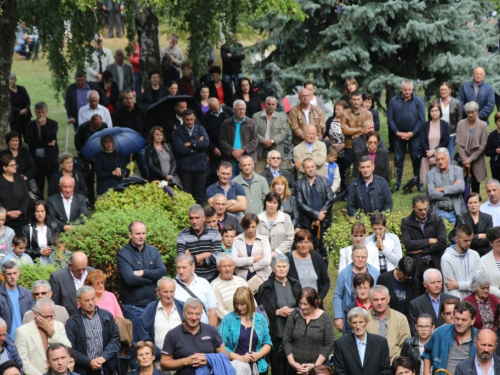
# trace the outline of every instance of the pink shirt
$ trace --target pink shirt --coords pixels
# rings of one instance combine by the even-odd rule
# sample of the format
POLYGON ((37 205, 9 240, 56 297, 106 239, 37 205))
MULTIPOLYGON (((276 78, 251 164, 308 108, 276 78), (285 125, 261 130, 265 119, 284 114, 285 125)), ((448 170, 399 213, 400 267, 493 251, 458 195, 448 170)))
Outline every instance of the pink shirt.
POLYGON ((96 305, 100 308, 107 310, 112 314, 114 318, 119 315, 123 315, 121 308, 114 294, 110 292, 106 291, 104 291, 103 299, 99 302, 96 302, 96 305))

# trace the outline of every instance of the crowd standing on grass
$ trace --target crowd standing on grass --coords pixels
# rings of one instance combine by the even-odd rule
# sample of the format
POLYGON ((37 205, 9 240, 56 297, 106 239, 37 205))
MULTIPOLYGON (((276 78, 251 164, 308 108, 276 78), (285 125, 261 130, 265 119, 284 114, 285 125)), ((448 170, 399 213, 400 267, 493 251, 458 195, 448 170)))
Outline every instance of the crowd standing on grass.
MULTIPOLYGON (((473 69, 471 81, 463 84, 454 99, 449 82, 441 83, 438 97, 427 106, 414 90, 413 81, 404 78, 398 93, 388 100, 389 148, 380 135, 380 118, 373 106, 376 94, 362 93, 354 77, 345 80, 345 92, 327 119, 324 102, 309 80, 298 91, 298 103, 286 113, 278 112, 278 100, 270 95, 262 102, 258 90, 243 73, 241 44, 221 46, 222 66, 210 66, 207 74, 196 74, 178 46, 179 37, 172 35, 162 53, 162 71, 147 72, 151 85, 142 88, 138 60, 140 51, 138 45, 127 63, 124 51, 105 48, 103 38, 96 34, 92 59, 86 62, 86 71, 77 71, 64 97, 68 123, 74 125, 77 156, 58 152, 58 123, 50 118, 47 103, 36 102, 32 118, 30 96, 11 73, 9 89, 12 103, 11 130, 6 136, 7 149, 0 152, 0 261, 4 282, 0 289, 0 371, 33 375, 75 373, 92 375, 213 374, 328 374, 333 366, 336 374, 431 374, 442 368, 453 374, 499 374, 500 288, 500 112, 493 117, 498 128, 488 135, 487 125, 494 108, 494 93, 481 66, 473 69), (81 224, 98 197, 117 186, 130 173, 125 166, 133 157, 143 178, 151 182, 164 180, 191 194, 196 202, 186 213, 191 224, 177 235, 176 277, 169 278, 157 248, 147 243, 147 224, 132 220, 128 229, 129 242, 117 252, 117 271, 121 279, 120 300, 106 289, 106 273, 91 267, 85 253, 68 251, 60 235, 81 224), (351 228, 352 246, 341 248, 337 282, 332 286, 324 234, 334 224, 332 206, 339 200, 347 201, 346 215, 369 214, 370 228, 357 221, 351 228), (411 198, 411 213, 401 220, 401 236, 388 231, 387 219, 394 207, 393 194, 398 191, 410 192, 413 187, 419 192, 411 198), (60 268, 47 280, 35 280, 30 291, 18 284, 21 266, 35 261, 60 268), (114 136, 105 132, 114 127, 133 129, 146 145, 133 154, 124 154, 114 136), (172 102, 172 112, 152 122, 149 110, 165 98, 172 102), (91 136, 100 134, 101 150, 92 158, 81 153, 91 136), (323 310, 329 288, 333 288, 334 317, 323 310), (411 181, 402 181, 406 154, 412 161, 411 181), (485 182, 487 199, 483 204, 479 189, 489 173, 493 177, 485 182), (390 171, 389 150, 394 152, 394 173, 390 171), (343 335, 335 341, 335 328, 343 335)), ((28 58, 37 51, 37 36, 25 33, 26 25, 20 21, 16 53, 28 58)), ((122 35, 121 4, 105 4, 111 34, 122 35)))

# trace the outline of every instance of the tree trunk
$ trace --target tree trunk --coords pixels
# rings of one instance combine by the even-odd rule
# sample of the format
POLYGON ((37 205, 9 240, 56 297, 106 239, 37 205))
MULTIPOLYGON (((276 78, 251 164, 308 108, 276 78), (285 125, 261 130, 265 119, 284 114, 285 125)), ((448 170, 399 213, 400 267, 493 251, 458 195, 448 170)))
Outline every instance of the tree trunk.
POLYGON ((11 110, 11 103, 9 93, 9 78, 12 66, 13 52, 15 44, 15 32, 17 23, 16 0, 4 0, 0 2, 2 14, 0 16, 0 40, 2 41, 0 45, 0 149, 6 149, 5 136, 10 129, 9 121, 8 120, 11 110))

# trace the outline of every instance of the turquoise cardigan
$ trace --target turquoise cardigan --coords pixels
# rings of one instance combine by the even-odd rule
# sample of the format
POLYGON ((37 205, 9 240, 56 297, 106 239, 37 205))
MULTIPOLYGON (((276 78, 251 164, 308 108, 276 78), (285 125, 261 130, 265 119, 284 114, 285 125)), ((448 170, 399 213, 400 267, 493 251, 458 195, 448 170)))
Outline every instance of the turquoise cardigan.
MULTIPOLYGON (((241 317, 233 312, 231 312, 224 317, 218 328, 220 334, 228 352, 229 353, 233 352, 237 347, 240 335, 241 325, 241 317)), ((267 344, 272 347, 272 343, 266 318, 262 314, 256 313, 256 318, 254 330, 257 334, 258 340, 256 347, 257 352, 262 349, 263 345, 267 344)), ((268 365, 264 357, 257 361, 257 366, 260 373, 268 371, 268 365)), ((250 320, 253 321, 253 315, 250 320)))

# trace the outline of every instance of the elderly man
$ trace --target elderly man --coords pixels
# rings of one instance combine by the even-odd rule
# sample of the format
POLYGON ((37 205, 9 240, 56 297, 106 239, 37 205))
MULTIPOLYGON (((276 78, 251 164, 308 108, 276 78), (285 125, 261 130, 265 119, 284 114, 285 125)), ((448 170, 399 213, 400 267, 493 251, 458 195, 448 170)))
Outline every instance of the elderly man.
POLYGON ((209 283, 206 279, 199 277, 195 274, 195 262, 193 256, 186 254, 179 254, 175 260, 176 265, 177 275, 175 279, 176 287, 175 298, 183 302, 187 301, 190 297, 199 298, 203 306, 201 320, 204 323, 217 327, 216 300, 215 295, 209 283))
POLYGON ((481 67, 476 67, 473 72, 472 77, 472 81, 464 83, 459 90, 458 99, 461 104, 464 118, 466 117, 465 104, 469 102, 476 102, 479 107, 478 116, 480 119, 488 124, 489 117, 493 111, 495 106, 495 94, 492 86, 484 81, 485 75, 485 70, 481 67))
POLYGON ((246 105, 242 99, 234 100, 233 107, 234 116, 224 121, 221 127, 220 138, 220 143, 223 159, 232 163, 233 168, 232 177, 234 177, 240 173, 239 164, 240 158, 244 155, 250 155, 255 163, 257 159, 257 154, 256 150, 258 143, 258 128, 256 122, 245 115, 246 105))
POLYGON ((52 296, 52 300, 58 305, 64 306, 71 317, 78 309, 76 298, 76 291, 83 286, 88 273, 95 269, 88 266, 88 257, 82 252, 74 252, 71 257, 67 267, 51 274, 49 281, 53 293, 52 296))
POLYGON ((489 200, 482 204, 480 208, 481 212, 488 214, 492 217, 493 226, 500 226, 500 182, 495 179, 489 179, 486 183, 485 187, 489 200))
POLYGON ((254 160, 248 155, 243 155, 240 159, 239 163, 241 172, 238 176, 234 177, 233 181, 243 186, 247 202, 247 209, 244 213, 249 213, 260 214, 264 209, 264 199, 269 191, 269 186, 266 179, 260 175, 254 172, 254 160))
POLYGON ((69 369, 69 361, 70 357, 68 351, 68 347, 62 344, 56 343, 48 346, 46 354, 48 369, 47 373, 44 375, 71 375, 71 371, 69 369))
POLYGON ((181 324, 184 319, 182 312, 184 303, 174 298, 176 286, 175 281, 165 276, 158 280, 156 291, 159 299, 148 304, 139 318, 139 332, 138 339, 141 341, 151 341, 155 346, 155 365, 159 370, 160 366, 161 350, 163 346, 165 337, 168 332, 181 324))
POLYGON ((353 330, 351 334, 345 336, 335 341, 334 350, 334 358, 335 374, 340 375, 349 375, 353 374, 366 375, 387 375, 391 374, 390 365, 390 353, 387 340, 381 336, 367 332, 367 325, 369 321, 369 313, 364 308, 356 307, 348 312, 347 319, 353 330))
POLYGON ((230 312, 234 311, 233 298, 236 289, 242 286, 248 286, 247 282, 243 278, 234 275, 235 265, 234 259, 230 253, 222 253, 217 256, 217 268, 219 272, 219 276, 211 282, 211 285, 217 301, 217 308, 216 306, 217 317, 221 320, 230 312))
POLYGON ((107 127, 112 127, 113 125, 109 110, 105 107, 99 104, 99 100, 100 96, 98 91, 92 90, 87 93, 87 100, 88 104, 81 107, 78 113, 78 124, 82 124, 91 119, 94 114, 99 114, 104 122, 109 126, 107 127))
MULTIPOLYGON (((367 147, 367 143, 365 138, 366 134, 371 133, 369 132, 375 131, 374 120, 368 119, 361 122, 361 127, 362 135, 354 139, 352 143, 352 149, 355 156, 358 153, 362 153, 367 147)), ((381 138, 378 147, 384 150, 387 150, 386 144, 383 138, 381 138)))
MULTIPOLYGON (((401 87, 401 93, 394 96, 389 102, 387 114, 389 129, 395 136, 393 140, 394 141, 395 157, 394 161, 397 171, 397 175, 396 190, 400 189, 402 179, 406 149, 408 146, 413 168, 413 176, 419 178, 420 174, 420 160, 416 157, 420 143, 419 134, 422 126, 425 121, 425 107, 424 103, 420 97, 413 93, 414 86, 412 80, 403 80, 401 87)), ((423 187, 419 182, 418 186, 420 191, 423 192, 423 187)))
POLYGON ((268 166, 265 169, 261 174, 267 181, 270 188, 273 179, 279 176, 283 176, 287 181, 290 189, 293 191, 294 185, 294 180, 292 174, 287 170, 280 168, 282 160, 281 154, 277 150, 273 150, 268 152, 267 157, 267 162, 268 166))
POLYGON ((279 154, 284 154, 284 142, 289 132, 288 120, 285 114, 276 111, 277 105, 277 99, 271 96, 268 96, 265 101, 265 109, 261 112, 255 113, 252 118, 256 123, 258 127, 258 136, 257 157, 256 172, 261 174, 264 169, 266 164, 266 157, 271 150, 276 150, 279 154))
POLYGON ((213 197, 217 194, 222 194, 226 196, 227 200, 226 211, 234 215, 237 215, 247 210, 247 200, 244 188, 238 183, 230 180, 233 174, 233 167, 231 163, 222 161, 217 171, 217 174, 219 181, 209 186, 206 190, 206 196, 209 204, 213 206, 213 197))
POLYGON ((220 228, 219 231, 223 229, 225 225, 229 225, 233 226, 236 230, 237 235, 243 233, 243 229, 241 226, 240 222, 234 215, 230 215, 226 212, 227 208, 228 200, 224 194, 218 193, 213 197, 211 206, 213 206, 217 214, 218 227, 220 228))
POLYGON ((312 125, 306 125, 303 134, 304 140, 293 148, 293 155, 298 176, 298 180, 304 176, 304 170, 302 166, 303 160, 310 158, 314 161, 318 175, 328 177, 327 172, 326 164, 327 152, 326 145, 318 139, 318 136, 316 127, 312 125))
MULTIPOLYGON (((38 280, 33 283, 31 291, 32 296, 35 302, 36 302, 42 298, 52 298, 53 294, 50 284, 47 280, 38 280)), ((64 326, 69 317, 68 313, 65 307, 54 304, 54 320, 60 322, 61 322, 64 326)), ((25 313, 23 317, 23 325, 35 319, 35 313, 31 310, 25 313)))
POLYGON ((134 91, 135 87, 135 79, 132 66, 129 64, 124 62, 125 55, 123 49, 117 49, 114 54, 115 62, 107 66, 106 70, 110 71, 113 77, 113 81, 117 83, 121 98, 123 91, 127 90, 134 91))
POLYGON ((495 353, 498 343, 498 338, 496 332, 490 329, 482 329, 477 332, 476 338, 474 341, 474 345, 476 349, 476 356, 472 356, 458 364, 455 373, 456 375, 489 374, 500 374, 500 358, 495 353))
POLYGON ((396 310, 390 308, 389 305, 390 300, 389 291, 384 285, 376 285, 370 289, 369 295, 370 301, 373 307, 368 311, 370 318, 366 328, 367 332, 379 335, 387 339, 390 350, 390 359, 392 363, 400 354, 401 349, 405 340, 411 337, 409 324, 406 316, 396 310))
POLYGON ((430 170, 427 174, 427 192, 430 202, 431 211, 436 213, 443 218, 448 220, 450 223, 455 224, 457 216, 466 212, 467 210, 464 203, 463 194, 465 187, 465 182, 463 176, 463 169, 457 166, 450 164, 450 157, 448 149, 443 147, 436 150, 435 158, 437 167, 430 170))
POLYGON ((305 138, 306 125, 311 125, 315 127, 317 134, 323 135, 326 128, 326 120, 323 111, 318 107, 309 103, 312 97, 311 90, 304 88, 299 91, 299 103, 292 108, 289 113, 289 123, 292 134, 292 141, 295 146, 300 144, 305 138))
POLYGON ((96 34, 94 39, 92 43, 94 48, 90 61, 86 61, 85 64, 88 80, 95 83, 101 81, 102 77, 102 73, 105 69, 109 65, 113 64, 113 55, 110 49, 103 46, 103 38, 101 34, 96 34))
POLYGON ((48 198, 48 213, 51 220, 55 221, 58 227, 60 232, 71 230, 76 225, 82 224, 83 220, 81 216, 88 216, 88 211, 86 201, 86 197, 82 195, 74 193, 75 181, 73 177, 65 176, 60 179, 60 185, 61 195, 55 194, 48 198))
POLYGON ((7 325, 5 321, 0 317, 0 347, 1 351, 0 360, 0 364, 1 364, 7 361, 13 361, 22 369, 23 365, 22 360, 20 357, 18 350, 15 345, 14 342, 7 333, 7 325))
POLYGON ((182 324, 169 331, 166 336, 162 350, 161 365, 161 369, 165 371, 176 371, 176 375, 195 375, 196 369, 207 365, 207 360, 205 354, 212 353, 223 353, 228 355, 225 346, 219 333, 215 327, 204 323, 200 319, 204 307, 202 302, 196 298, 188 298, 184 305, 183 312, 184 320, 182 324))
POLYGON ((17 329, 16 334, 15 342, 22 360, 24 373, 27 375, 43 375, 48 369, 47 365, 46 348, 49 345, 59 343, 68 346, 72 346, 67 336, 64 324, 58 321, 54 320, 55 310, 55 306, 53 301, 47 298, 42 298, 38 300, 33 308, 35 319, 17 329))
POLYGON ((77 290, 76 297, 80 308, 75 314, 71 316, 66 325, 67 335, 72 347, 76 353, 76 359, 75 372, 82 375, 113 375, 117 369, 118 361, 117 353, 120 348, 120 333, 112 314, 106 310, 96 306, 95 290, 89 286, 84 286, 77 290))

